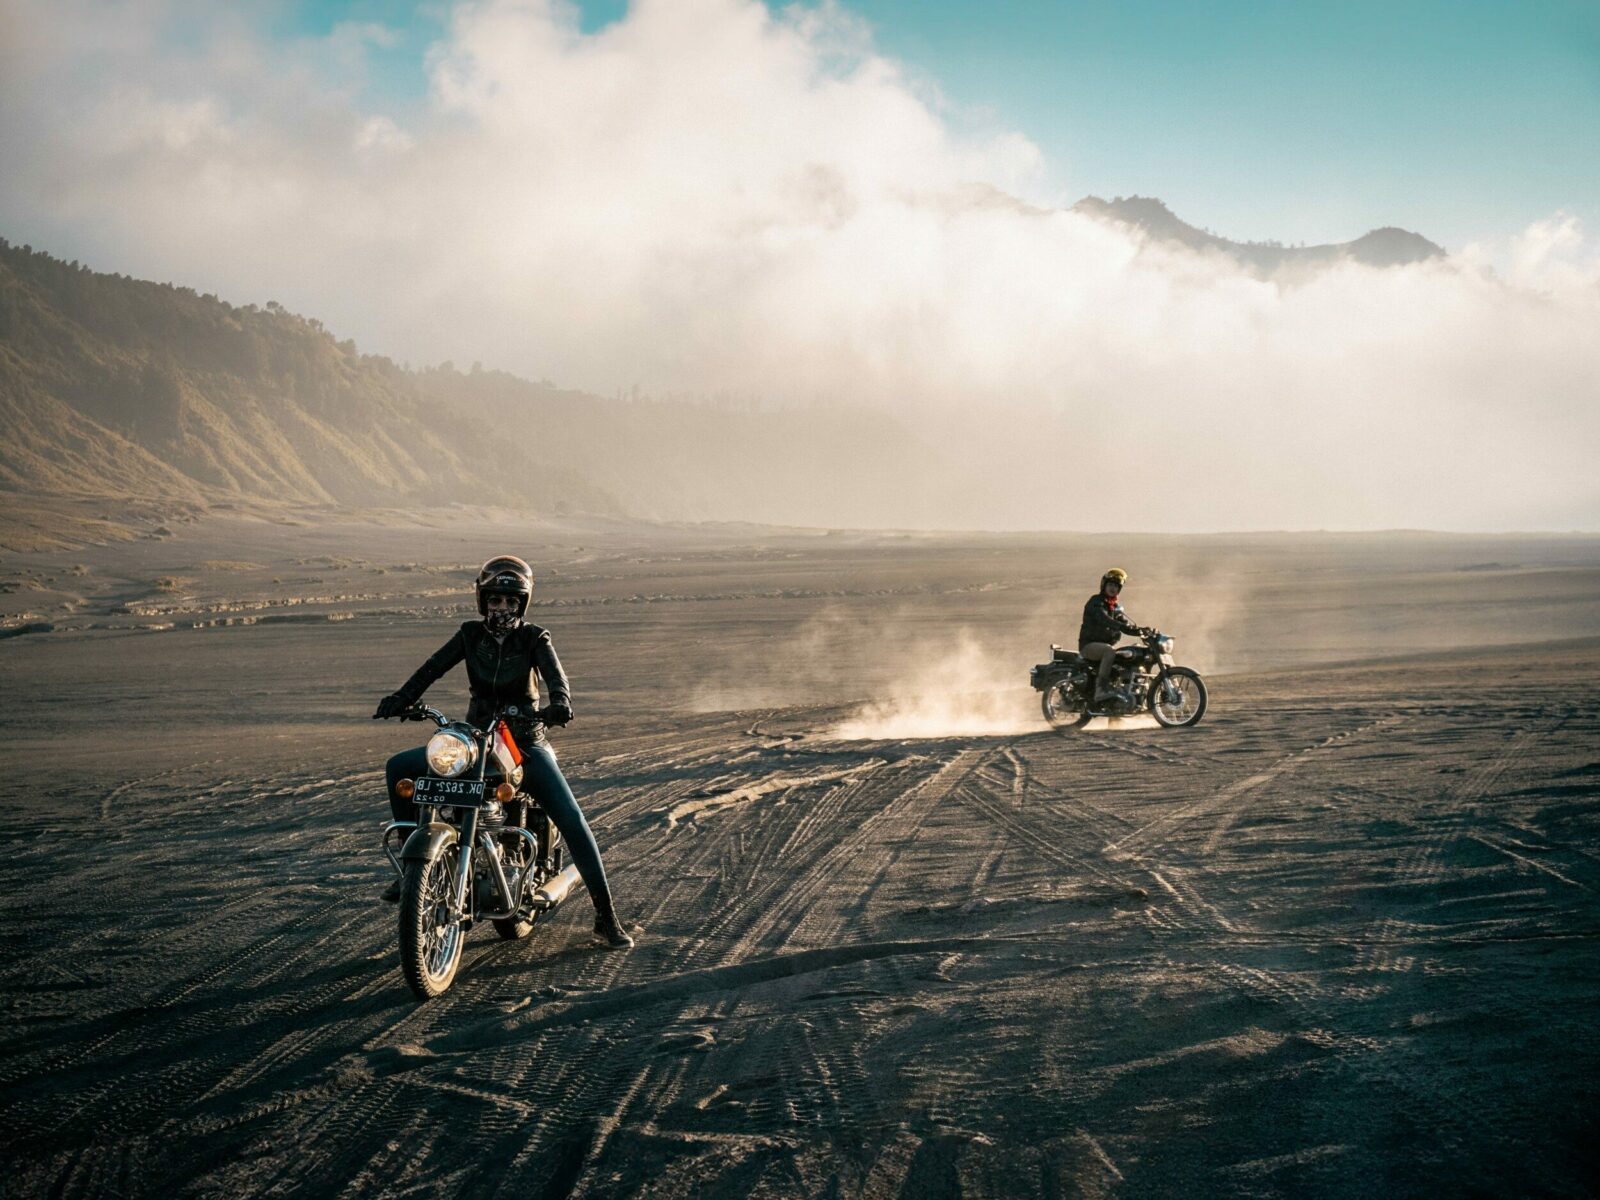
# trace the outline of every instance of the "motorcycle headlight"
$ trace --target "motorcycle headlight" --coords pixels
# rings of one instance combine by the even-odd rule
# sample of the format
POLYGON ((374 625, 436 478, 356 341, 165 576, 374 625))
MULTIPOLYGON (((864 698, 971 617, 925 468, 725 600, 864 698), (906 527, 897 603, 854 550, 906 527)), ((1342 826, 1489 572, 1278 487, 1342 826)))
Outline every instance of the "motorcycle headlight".
POLYGON ((477 753, 477 744, 469 735, 455 729, 446 729, 438 732, 429 741, 426 748, 426 756, 429 768, 436 776, 453 777, 463 774, 475 764, 477 753))
POLYGON ((1157 639, 1157 644, 1160 652, 1168 654, 1172 652, 1175 643, 1172 637, 1163 635, 1157 639))

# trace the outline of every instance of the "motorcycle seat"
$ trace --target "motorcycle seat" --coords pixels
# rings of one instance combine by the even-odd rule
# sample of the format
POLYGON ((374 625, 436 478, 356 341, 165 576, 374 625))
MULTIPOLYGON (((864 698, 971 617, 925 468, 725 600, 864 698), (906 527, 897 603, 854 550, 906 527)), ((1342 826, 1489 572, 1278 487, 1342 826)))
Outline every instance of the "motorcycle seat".
POLYGON ((1052 646, 1052 658, 1055 663, 1075 665, 1083 661, 1081 655, 1074 651, 1057 646, 1052 646))

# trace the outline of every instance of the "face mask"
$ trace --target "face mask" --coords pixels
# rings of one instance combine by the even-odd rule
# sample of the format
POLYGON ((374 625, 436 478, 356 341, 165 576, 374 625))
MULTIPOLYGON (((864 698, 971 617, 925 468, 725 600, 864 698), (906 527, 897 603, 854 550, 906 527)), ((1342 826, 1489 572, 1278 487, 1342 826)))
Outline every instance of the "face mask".
POLYGON ((491 605, 486 609, 485 624, 489 631, 493 633, 505 633, 511 631, 521 622, 515 606, 495 607, 491 605))

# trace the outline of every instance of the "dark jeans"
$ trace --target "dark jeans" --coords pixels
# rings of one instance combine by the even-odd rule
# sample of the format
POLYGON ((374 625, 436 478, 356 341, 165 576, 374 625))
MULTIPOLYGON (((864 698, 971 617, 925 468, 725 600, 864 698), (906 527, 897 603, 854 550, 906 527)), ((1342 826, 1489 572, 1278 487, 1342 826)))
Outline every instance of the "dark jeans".
MULTIPOLYGON (((611 904, 608 885, 597 843, 551 751, 547 746, 539 745, 525 750, 523 790, 533 796, 558 829, 598 911, 605 911, 611 904)), ((394 786, 402 778, 414 779, 427 772, 425 746, 394 755, 387 762, 387 781, 390 804, 396 820, 411 821, 416 819, 414 803, 397 797, 394 786)))
POLYGON ((1082 657, 1088 660, 1100 662, 1094 691, 1095 699, 1099 699, 1109 687, 1116 660, 1121 653, 1125 656, 1125 652, 1119 651, 1109 644, 1100 642, 1090 642, 1083 645, 1080 650, 1082 657))

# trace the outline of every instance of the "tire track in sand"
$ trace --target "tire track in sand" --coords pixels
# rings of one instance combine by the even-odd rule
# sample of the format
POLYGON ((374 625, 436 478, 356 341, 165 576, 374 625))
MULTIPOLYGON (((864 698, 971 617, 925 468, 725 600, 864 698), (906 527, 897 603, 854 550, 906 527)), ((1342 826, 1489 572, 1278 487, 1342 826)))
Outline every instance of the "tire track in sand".
POLYGON ((746 956, 776 936, 775 946, 787 946, 803 930, 810 939, 828 944, 839 936, 843 925, 842 913, 821 909, 818 902, 826 894, 850 895, 862 907, 870 900, 869 890, 881 864, 875 855, 862 853, 871 847, 914 836, 929 814, 1000 749, 963 749, 918 780, 897 792, 880 806, 874 806, 879 794, 896 782, 893 776, 884 776, 849 791, 852 811, 867 809, 866 815, 807 863, 803 870, 785 886, 773 888, 771 899, 739 935, 727 952, 728 959, 746 956))

